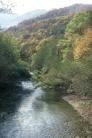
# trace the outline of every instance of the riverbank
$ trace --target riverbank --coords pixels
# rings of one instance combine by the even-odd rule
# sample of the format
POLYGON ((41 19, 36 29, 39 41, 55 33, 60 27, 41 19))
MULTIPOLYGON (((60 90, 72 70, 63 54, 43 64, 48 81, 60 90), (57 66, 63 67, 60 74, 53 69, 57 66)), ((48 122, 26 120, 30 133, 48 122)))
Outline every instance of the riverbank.
POLYGON ((90 124, 92 125, 92 99, 88 99, 84 97, 82 97, 80 98, 79 96, 75 95, 67 95, 69 96, 64 96, 63 99, 69 103, 71 106, 72 104, 72 106, 80 115, 81 116, 83 117, 85 121, 86 121, 90 124))

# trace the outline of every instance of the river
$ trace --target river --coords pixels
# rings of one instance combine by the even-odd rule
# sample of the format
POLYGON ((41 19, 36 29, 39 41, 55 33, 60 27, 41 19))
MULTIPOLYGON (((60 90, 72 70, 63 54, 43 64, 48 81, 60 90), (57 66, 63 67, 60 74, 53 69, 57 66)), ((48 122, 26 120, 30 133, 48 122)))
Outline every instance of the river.
POLYGON ((46 100, 42 100, 46 98, 46 91, 45 91, 40 87, 36 87, 36 84, 30 80, 31 81, 22 81, 20 85, 7 90, 0 90, 0 138, 92 138, 92 132, 91 128, 77 113, 68 103, 61 99, 62 100, 55 100, 55 98, 50 101, 46 100))

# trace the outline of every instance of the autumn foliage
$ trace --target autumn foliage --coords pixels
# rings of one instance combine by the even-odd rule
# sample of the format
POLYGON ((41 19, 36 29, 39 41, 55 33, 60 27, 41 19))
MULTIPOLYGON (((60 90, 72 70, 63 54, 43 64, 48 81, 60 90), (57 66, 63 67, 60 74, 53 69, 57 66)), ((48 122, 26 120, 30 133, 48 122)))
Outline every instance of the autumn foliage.
POLYGON ((75 43, 74 54, 74 58, 77 59, 83 58, 83 57, 92 52, 92 28, 88 28, 85 32, 84 35, 83 35, 77 39, 75 43))

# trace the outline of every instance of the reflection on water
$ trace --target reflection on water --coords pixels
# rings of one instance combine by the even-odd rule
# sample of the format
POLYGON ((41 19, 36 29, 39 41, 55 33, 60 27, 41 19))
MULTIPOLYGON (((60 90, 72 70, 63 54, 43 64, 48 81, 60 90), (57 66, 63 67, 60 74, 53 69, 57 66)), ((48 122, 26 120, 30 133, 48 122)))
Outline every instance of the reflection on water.
MULTIPOLYGON (((36 88, 36 86, 33 82, 29 81, 27 81, 21 83, 21 87, 16 87, 11 89, 7 91, 0 91, 0 138, 91 138, 92 134, 91 133, 91 128, 89 128, 88 124, 83 121, 73 109, 70 105, 68 105, 65 101, 61 100, 61 102, 55 100, 56 92, 54 98, 50 102, 46 101, 48 100, 44 101, 40 98, 44 97, 44 100, 47 96, 47 93, 43 91, 40 87, 36 88)), ((56 99, 58 99, 57 96, 56 99)))

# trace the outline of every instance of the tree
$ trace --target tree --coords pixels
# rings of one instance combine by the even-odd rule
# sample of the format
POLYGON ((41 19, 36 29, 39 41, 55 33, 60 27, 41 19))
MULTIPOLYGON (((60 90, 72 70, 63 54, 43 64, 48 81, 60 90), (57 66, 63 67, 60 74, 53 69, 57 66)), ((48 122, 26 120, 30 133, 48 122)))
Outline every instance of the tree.
POLYGON ((37 53, 33 55, 32 60, 32 67, 39 70, 40 71, 45 67, 46 68, 50 68, 50 66, 52 66, 56 64, 57 58, 57 53, 56 40, 52 38, 48 38, 48 39, 43 40, 37 48, 37 53))
POLYGON ((88 11, 86 12, 81 12, 75 15, 68 25, 66 30, 66 34, 67 33, 75 34, 73 33, 77 34, 81 34, 80 35, 84 33, 85 28, 86 28, 92 25, 92 11, 88 11))
POLYGON ((84 35, 83 35, 77 39, 75 43, 74 54, 74 58, 78 60, 79 59, 87 58, 88 55, 92 53, 92 29, 90 28, 89 28, 85 31, 84 35))
POLYGON ((13 82, 21 78, 22 77, 28 77, 28 70, 27 66, 28 68, 27 64, 25 64, 22 60, 21 62, 19 51, 17 47, 17 44, 14 37, 13 36, 9 34, 1 33, 0 36, 0 88, 2 84, 6 83, 13 82))
POLYGON ((13 2, 10 0, 0 0, 0 12, 9 13, 13 12, 12 11, 13 6, 14 8, 14 2, 13 2))

